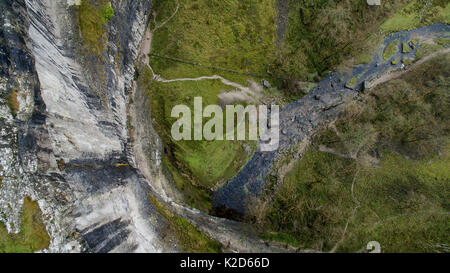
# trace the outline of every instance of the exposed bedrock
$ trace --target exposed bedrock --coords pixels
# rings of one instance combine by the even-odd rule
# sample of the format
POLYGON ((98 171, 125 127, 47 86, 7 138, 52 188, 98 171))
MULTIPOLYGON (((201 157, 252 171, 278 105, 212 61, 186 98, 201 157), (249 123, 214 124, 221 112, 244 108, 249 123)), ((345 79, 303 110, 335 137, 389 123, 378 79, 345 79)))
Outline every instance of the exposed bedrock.
POLYGON ((1 81, 1 147, 0 162, 3 181, 0 191, 0 220, 5 223, 9 232, 18 232, 21 208, 24 196, 30 196, 39 202, 51 240, 49 251, 144 252, 177 251, 177 243, 168 244, 169 239, 161 239, 160 232, 167 223, 149 204, 147 194, 151 191, 145 178, 133 166, 128 146, 129 141, 126 109, 134 71, 133 66, 151 9, 151 0, 132 1, 111 1, 116 14, 108 25, 108 41, 103 66, 107 81, 101 93, 92 91, 98 84, 90 75, 90 64, 78 57, 76 50, 80 48, 76 22, 70 0, 7 0, 0 3, 1 35, 0 45, 1 81), (15 114, 8 105, 8 97, 14 92, 18 94, 19 108, 15 114))

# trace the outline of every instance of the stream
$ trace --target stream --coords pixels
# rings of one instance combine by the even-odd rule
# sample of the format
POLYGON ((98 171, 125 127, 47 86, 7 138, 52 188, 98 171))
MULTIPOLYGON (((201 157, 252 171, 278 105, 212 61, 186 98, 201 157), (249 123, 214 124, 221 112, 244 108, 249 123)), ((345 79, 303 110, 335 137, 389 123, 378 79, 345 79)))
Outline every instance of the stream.
POLYGON ((267 181, 266 177, 272 173, 272 166, 286 152, 301 153, 301 149, 295 146, 306 142, 317 130, 320 126, 329 122, 336 118, 346 100, 357 98, 366 81, 378 84, 383 82, 383 78, 389 73, 398 70, 403 70, 404 66, 400 60, 396 65, 391 64, 394 59, 410 58, 414 59, 416 52, 420 46, 420 44, 406 53, 402 53, 402 43, 419 37, 423 41, 431 41, 436 38, 450 38, 450 26, 446 24, 436 24, 409 31, 402 31, 390 34, 379 47, 374 54, 371 63, 359 65, 347 72, 337 71, 332 72, 318 83, 316 87, 306 96, 280 109, 280 146, 277 151, 269 152, 256 152, 238 174, 214 192, 212 200, 213 206, 219 210, 229 209, 241 215, 246 213, 247 203, 251 195, 257 196, 262 192, 267 181), (397 52, 387 60, 383 62, 383 51, 391 41, 397 41, 397 52), (346 83, 352 78, 358 78, 354 89, 346 88, 346 83))

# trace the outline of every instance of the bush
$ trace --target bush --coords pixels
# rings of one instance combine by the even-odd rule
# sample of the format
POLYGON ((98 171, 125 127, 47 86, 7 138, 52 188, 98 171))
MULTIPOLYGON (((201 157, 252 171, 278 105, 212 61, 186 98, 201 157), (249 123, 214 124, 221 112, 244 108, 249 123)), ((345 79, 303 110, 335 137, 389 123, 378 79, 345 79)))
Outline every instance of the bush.
POLYGON ((102 12, 103 17, 106 21, 106 22, 110 20, 114 15, 114 9, 112 8, 110 4, 108 4, 103 7, 102 12))
POLYGON ((17 97, 18 95, 18 91, 15 89, 14 88, 9 96, 8 94, 8 105, 14 118, 16 117, 18 112, 20 109, 20 103, 17 97))

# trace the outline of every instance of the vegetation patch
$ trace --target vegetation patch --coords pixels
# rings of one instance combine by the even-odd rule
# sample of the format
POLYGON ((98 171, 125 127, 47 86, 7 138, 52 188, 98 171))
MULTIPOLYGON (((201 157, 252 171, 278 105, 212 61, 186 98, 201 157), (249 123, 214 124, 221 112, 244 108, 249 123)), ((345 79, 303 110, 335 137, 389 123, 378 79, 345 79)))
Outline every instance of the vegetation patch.
POLYGON ((442 49, 444 48, 442 46, 438 44, 434 44, 422 43, 418 49, 417 50, 415 56, 415 61, 417 61, 429 55, 442 49))
POLYGON ((405 42, 403 42, 402 45, 402 53, 410 53, 411 51, 411 49, 409 45, 405 42))
POLYGON ((412 64, 413 62, 413 60, 409 58, 404 58, 403 57, 402 62, 405 66, 408 66, 412 64))
POLYGON ((7 231, 5 226, 0 221, 0 253, 31 253, 48 248, 50 242, 50 238, 42 221, 42 213, 37 202, 32 200, 30 197, 25 197, 21 217, 21 228, 19 234, 9 234, 7 231))
POLYGON ((446 38, 437 38, 433 40, 439 45, 446 47, 450 46, 450 39, 446 38))
POLYGON ((354 78, 353 78, 346 83, 346 87, 349 88, 354 88, 357 83, 359 79, 360 78, 356 77, 354 78))
POLYGON ((311 151, 305 154, 303 158, 285 178, 283 184, 277 193, 266 215, 265 223, 272 232, 265 234, 264 238, 285 242, 303 248, 313 248, 319 250, 330 249, 342 233, 346 221, 350 214, 353 204, 350 192, 350 188, 356 164, 350 160, 341 158, 325 153, 311 151))
MULTIPOLYGON (((251 73, 265 76, 266 72, 267 56, 271 55, 274 49, 274 39, 276 8, 274 0, 266 0, 258 1, 254 0, 242 1, 238 0, 220 1, 201 1, 183 0, 173 1, 155 1, 153 7, 156 13, 156 25, 160 24, 172 15, 179 1, 180 5, 178 13, 163 27, 158 29, 155 33, 152 49, 152 53, 202 64, 203 67, 191 65, 160 58, 152 58, 151 63, 156 72, 166 78, 195 77, 210 75, 218 72, 204 67, 216 67, 235 70, 244 73, 251 73)), ((232 80, 247 84, 246 80, 247 76, 240 76, 233 74, 223 75, 232 80)), ((155 24, 150 27, 154 28, 155 24)))
POLYGON ((397 53, 398 47, 398 41, 391 41, 386 47, 383 53, 383 61, 385 62, 388 60, 397 53))
POLYGON ((18 90, 14 89, 12 89, 10 94, 9 94, 7 98, 8 100, 8 105, 14 118, 16 118, 18 111, 19 113, 20 107, 20 103, 18 99, 18 90))
POLYGON ((450 24, 450 4, 445 0, 433 0, 429 1, 417 0, 409 1, 410 3, 400 11, 396 13, 393 17, 388 20, 381 25, 381 29, 386 32, 394 32, 404 30, 410 30, 428 25, 439 22, 450 24))
POLYGON ((420 39, 419 39, 415 38, 417 39, 413 39, 407 44, 411 45, 409 46, 414 49, 415 48, 419 45, 420 39))
POLYGON ((286 176, 277 192, 264 197, 266 206, 260 206, 263 217, 256 219, 264 237, 288 243, 303 248, 321 251, 332 251, 352 252, 364 250, 369 241, 379 241, 383 252, 439 252, 448 250, 450 243, 447 235, 450 204, 447 197, 450 193, 450 173, 448 167, 450 160, 449 125, 446 118, 449 114, 449 62, 450 54, 445 54, 426 62, 400 77, 374 88, 367 94, 363 105, 357 102, 349 103, 346 110, 335 123, 315 136, 312 144, 303 157, 286 176))
POLYGON ((85 47, 91 51, 89 52, 95 56, 100 56, 104 51, 106 36, 106 25, 113 16, 114 12, 109 0, 82 0, 79 7, 78 16, 78 20, 81 33, 85 47))
POLYGON ((151 195, 149 195, 150 202, 156 209, 167 221, 167 232, 174 234, 179 241, 183 250, 187 253, 218 253, 222 252, 222 248, 221 244, 214 240, 210 238, 200 231, 194 226, 185 219, 174 214, 170 210, 165 204, 161 203, 158 199, 151 195))
POLYGON ((399 63, 400 59, 401 58, 396 58, 390 63, 393 65, 397 65, 399 63))
MULTIPOLYGON (((194 97, 202 97, 204 106, 218 103, 218 95, 223 90, 229 90, 228 86, 224 85, 218 80, 212 80, 177 82, 171 83, 149 82, 152 73, 146 68, 141 71, 140 86, 148 86, 147 94, 152 102, 152 109, 153 123, 156 130, 162 138, 165 152, 163 156, 167 169, 172 176, 178 189, 185 193, 188 204, 207 212, 210 208, 210 194, 216 185, 225 182, 238 172, 252 154, 255 144, 249 141, 221 141, 217 140, 211 141, 173 141, 171 134, 171 128, 176 119, 171 117, 171 112, 173 107, 181 104, 186 105, 193 109, 194 97)), ((209 119, 205 118, 204 123, 209 119)))

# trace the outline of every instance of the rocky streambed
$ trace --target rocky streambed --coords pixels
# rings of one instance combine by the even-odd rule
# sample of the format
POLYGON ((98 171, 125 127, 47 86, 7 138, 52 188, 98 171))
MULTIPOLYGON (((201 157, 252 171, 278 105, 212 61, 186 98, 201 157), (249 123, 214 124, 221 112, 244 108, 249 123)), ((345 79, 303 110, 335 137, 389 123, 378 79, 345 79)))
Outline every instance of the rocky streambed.
POLYGON ((436 38, 449 38, 450 26, 446 24, 436 24, 429 26, 409 31, 402 31, 390 34, 383 42, 375 53, 370 63, 356 66, 350 71, 338 71, 332 72, 322 80, 318 84, 309 94, 297 101, 293 102, 280 110, 280 146, 278 150, 271 152, 257 152, 241 170, 238 174, 215 192, 213 196, 213 204, 221 214, 231 210, 240 215, 246 214, 248 203, 252 196, 259 196, 268 180, 266 176, 271 175, 277 176, 277 172, 284 167, 276 163, 288 154, 291 158, 300 158, 309 140, 318 129, 334 120, 340 112, 345 102, 350 99, 356 99, 361 91, 383 81, 378 79, 394 71, 402 70, 406 67, 401 60, 408 59, 414 59, 417 51, 420 47, 420 43, 413 48, 409 46, 409 42, 414 39, 431 42, 436 38), (383 59, 383 54, 387 46, 395 41, 395 53, 387 59, 383 59), (407 45, 409 50, 403 51, 403 44, 407 45))

